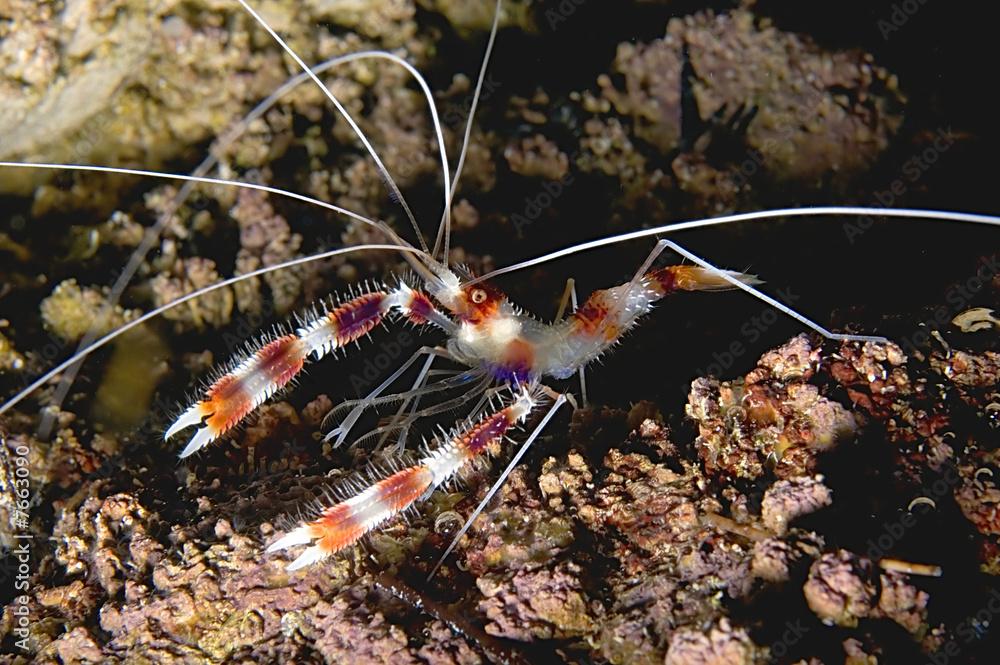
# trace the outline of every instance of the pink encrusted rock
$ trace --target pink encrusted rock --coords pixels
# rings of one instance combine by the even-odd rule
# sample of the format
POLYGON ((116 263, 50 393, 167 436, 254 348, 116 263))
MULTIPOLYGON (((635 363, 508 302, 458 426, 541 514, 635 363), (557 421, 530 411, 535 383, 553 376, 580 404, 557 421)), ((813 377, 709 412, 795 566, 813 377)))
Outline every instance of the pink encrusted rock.
POLYGON ((734 628, 727 619, 722 619, 705 632, 689 628, 681 629, 672 637, 663 665, 752 665, 766 662, 766 651, 753 643, 744 628, 734 628))
POLYGON ((767 490, 762 501, 762 520, 769 529, 779 535, 784 535, 792 521, 801 516, 809 514, 832 504, 832 493, 823 483, 823 477, 818 475, 811 477, 803 477, 778 481, 767 490))
POLYGON ((597 628, 590 603, 580 585, 581 568, 572 563, 564 563, 554 569, 543 569, 536 571, 521 571, 506 583, 491 577, 481 577, 476 582, 486 599, 479 602, 479 607, 490 621, 485 628, 490 634, 523 641, 581 636, 592 632, 597 628))
POLYGON ((870 579, 872 574, 871 563, 843 549, 836 552, 825 554, 812 564, 804 589, 805 598, 809 606, 818 617, 826 623, 847 627, 857 626, 859 619, 867 617, 871 614, 876 603, 876 590, 870 579))

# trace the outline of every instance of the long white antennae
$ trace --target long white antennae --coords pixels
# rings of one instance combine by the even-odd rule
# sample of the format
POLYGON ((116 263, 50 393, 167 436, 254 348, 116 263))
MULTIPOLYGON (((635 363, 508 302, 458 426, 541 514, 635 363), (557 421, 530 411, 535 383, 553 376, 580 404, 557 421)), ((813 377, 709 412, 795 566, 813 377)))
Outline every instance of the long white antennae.
MULTIPOLYGON (((289 79, 270 95, 251 110, 239 123, 226 132, 212 148, 213 152, 209 154, 192 175, 205 175, 219 160, 214 152, 223 150, 245 132, 248 126, 265 113, 284 96, 307 80, 311 80, 309 72, 302 72, 289 79)), ((443 134, 437 114, 432 94, 423 76, 406 60, 390 52, 377 50, 370 50, 351 53, 329 59, 315 66, 310 70, 315 74, 321 74, 334 67, 357 60, 372 59, 386 59, 403 67, 417 80, 428 103, 431 113, 439 149, 444 155, 444 143, 443 134)), ((447 166, 445 161, 443 168, 447 166)))
MULTIPOLYGON (((444 198, 445 213, 450 221, 450 207, 453 194, 453 185, 449 185, 449 165, 443 132, 433 95, 424 77, 413 65, 404 59, 389 52, 377 51, 369 51, 368 53, 374 57, 384 57, 404 67, 414 78, 420 87, 427 101, 435 133, 436 142, 438 147, 443 176, 444 198)), ((427 252, 427 247, 420 232, 419 228, 416 228, 423 249, 427 252)))
POLYGON ((451 212, 452 202, 463 168, 469 144, 474 118, 498 29, 502 0, 497 0, 491 29, 466 123, 461 150, 451 187, 450 193, 447 197, 445 210, 440 223, 432 255, 436 258, 441 246, 443 235, 444 251, 441 260, 445 267, 448 267, 450 246, 451 220, 451 212))
POLYGON ((52 378, 81 359, 89 355, 129 330, 167 311, 203 295, 254 277, 319 260, 363 250, 386 250, 422 254, 423 252, 417 248, 386 244, 367 244, 331 250, 313 255, 301 257, 232 277, 194 291, 157 308, 103 336, 92 344, 77 352, 26 387, 0 407, 0 415, 6 412, 52 378))
POLYGON ((676 243, 666 239, 660 239, 657 247, 668 247, 677 253, 698 265, 714 273, 737 288, 743 290, 811 329, 832 340, 855 341, 887 343, 888 339, 882 336, 845 334, 835 333, 831 331, 761 291, 745 281, 737 278, 731 273, 708 262, 704 259, 690 252, 676 243))
MULTIPOLYGON (((271 36, 316 84, 344 118, 372 157, 383 176, 392 193, 406 213, 418 237, 419 242, 424 251, 429 254, 429 250, 413 214, 392 177, 363 132, 348 112, 316 75, 295 52, 245 0, 237 0, 245 9, 271 36)), ((441 144, 442 161, 445 174, 445 197, 447 201, 450 197, 450 182, 447 176, 448 171, 447 160, 442 140, 441 144)), ((439 130, 436 108, 432 102, 431 111, 436 126, 439 130)), ((427 85, 417 73, 417 79, 425 89, 427 85)), ((425 90, 426 95, 430 96, 429 90, 425 90)))
MULTIPOLYGON (((174 213, 189 196, 196 181, 188 180, 177 192, 155 223, 146 232, 112 287, 105 307, 109 310, 115 306, 143 260, 174 213)), ((222 153, 245 132, 251 123, 261 116, 286 94, 309 78, 308 73, 300 73, 287 81, 253 109, 239 122, 214 143, 212 150, 190 175, 196 177, 205 176, 218 162, 218 154, 222 153)), ((362 51, 344 55, 327 60, 313 68, 314 72, 321 73, 335 66, 357 60, 372 58, 384 58, 402 65, 421 82, 426 97, 433 110, 433 98, 419 73, 406 61, 391 53, 380 51, 362 51)), ((64 373, 51 403, 59 407, 68 392, 81 365, 77 364, 64 373)), ((39 428, 39 436, 47 438, 52 420, 47 411, 39 428)), ((91 328, 79 342, 77 350, 83 349, 93 341, 97 336, 91 328)), ((437 126, 439 145, 443 145, 443 136, 437 126)), ((402 242, 395 234, 386 232, 390 237, 402 242)))
POLYGON ((123 174, 217 185, 229 186, 265 192, 297 200, 330 210, 385 231, 388 227, 378 222, 341 207, 301 194, 265 185, 203 176, 187 175, 129 168, 88 165, 45 163, 27 163, 0 161, 0 167, 8 167, 55 170, 70 170, 123 174))
POLYGON ((914 209, 899 209, 845 206, 819 206, 750 212, 735 214, 706 219, 677 222, 585 242, 501 268, 464 282, 467 286, 505 274, 574 254, 635 239, 697 228, 779 217, 864 215, 898 218, 914 218, 926 220, 949 221, 1000 226, 1000 217, 982 214, 914 209))

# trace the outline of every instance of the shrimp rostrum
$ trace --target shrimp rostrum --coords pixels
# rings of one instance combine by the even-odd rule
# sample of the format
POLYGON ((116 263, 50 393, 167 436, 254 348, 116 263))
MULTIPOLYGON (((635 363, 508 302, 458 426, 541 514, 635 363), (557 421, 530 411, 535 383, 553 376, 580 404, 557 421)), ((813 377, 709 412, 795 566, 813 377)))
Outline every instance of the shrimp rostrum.
MULTIPOLYGON (((352 483, 268 547, 269 553, 304 546, 289 568, 299 569, 347 548, 395 516, 406 511, 501 448, 521 427, 528 427, 519 450, 452 543, 452 548, 558 409, 575 398, 550 384, 578 376, 584 394, 584 370, 609 350, 661 300, 675 293, 742 289, 831 340, 882 341, 882 337, 835 334, 759 290, 756 276, 718 267, 669 240, 660 238, 629 281, 593 293, 578 306, 568 307, 570 288, 554 321, 545 322, 523 311, 494 284, 493 277, 571 254, 626 241, 656 237, 686 229, 776 217, 861 214, 968 222, 996 225, 1000 220, 982 215, 930 211, 829 207, 766 211, 669 224, 587 242, 479 276, 449 263, 452 194, 461 172, 475 108, 497 29, 494 23, 469 116, 457 169, 451 173, 432 95, 417 71, 398 55, 372 51, 352 54, 309 68, 245 1, 239 1, 303 70, 250 114, 238 127, 243 129, 293 86, 311 80, 344 117, 377 166, 394 200, 402 207, 417 234, 418 245, 410 244, 384 222, 371 220, 329 203, 263 185, 205 177, 215 162, 210 158, 191 176, 82 165, 0 163, 3 167, 65 169, 119 172, 229 186, 245 187, 318 205, 379 229, 386 244, 341 248, 257 270, 199 290, 144 315, 100 339, 88 338, 78 352, 0 407, 1 414, 59 373, 71 376, 81 359, 132 327, 190 299, 268 271, 362 249, 394 250, 408 263, 412 273, 354 290, 349 296, 315 307, 292 327, 272 336, 251 352, 233 359, 196 401, 185 408, 164 433, 166 439, 185 437, 182 459, 202 450, 244 421, 259 406, 293 382, 308 365, 363 341, 377 326, 410 324, 436 332, 439 344, 421 347, 366 396, 340 404, 328 414, 326 439, 337 445, 395 438, 397 449, 405 446, 415 423, 458 411, 466 415, 457 425, 440 431, 412 463, 398 463, 375 475, 368 484, 352 483), (435 126, 443 173, 444 209, 432 249, 428 246, 402 194, 360 128, 317 74, 334 65, 363 58, 384 58, 405 67, 423 88, 435 126), (365 412, 388 405, 397 409, 387 422, 357 437, 351 436, 365 412), (684 264, 659 266, 658 257, 668 249, 686 259, 684 264), (410 387, 398 385, 415 371, 417 377, 410 387), (432 368, 439 360, 461 369, 432 368)), ((164 221, 151 230, 154 241, 164 221)))

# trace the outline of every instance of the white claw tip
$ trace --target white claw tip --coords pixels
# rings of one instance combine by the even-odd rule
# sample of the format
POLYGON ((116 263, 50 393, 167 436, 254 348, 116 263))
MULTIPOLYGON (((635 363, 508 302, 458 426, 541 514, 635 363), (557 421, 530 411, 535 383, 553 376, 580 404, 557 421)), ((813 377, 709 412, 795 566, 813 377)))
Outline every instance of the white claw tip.
POLYGON ((269 546, 266 550, 267 553, 272 553, 295 546, 309 543, 313 540, 307 527, 299 527, 289 532, 269 546))
MULTIPOLYGON (((315 539, 308 526, 301 526, 289 532, 269 546, 266 550, 268 554, 300 545, 312 543, 315 539)), ((296 559, 286 566, 287 571, 292 572, 326 559, 328 555, 319 545, 312 545, 305 550, 296 559)))
POLYGON ((164 433, 164 440, 168 440, 180 431, 190 426, 198 424, 202 421, 202 416, 199 402, 190 407, 178 417, 175 421, 164 433))
POLYGON ((296 559, 286 567, 287 571, 292 572, 321 561, 327 557, 327 553, 322 550, 319 546, 314 545, 308 548, 296 559))
POLYGON ((761 285, 765 283, 764 280, 760 279, 756 274, 742 273, 738 271, 726 270, 725 273, 743 283, 749 285, 761 285))
POLYGON ((216 438, 208 427, 202 427, 189 442, 179 456, 182 460, 205 446, 216 438))

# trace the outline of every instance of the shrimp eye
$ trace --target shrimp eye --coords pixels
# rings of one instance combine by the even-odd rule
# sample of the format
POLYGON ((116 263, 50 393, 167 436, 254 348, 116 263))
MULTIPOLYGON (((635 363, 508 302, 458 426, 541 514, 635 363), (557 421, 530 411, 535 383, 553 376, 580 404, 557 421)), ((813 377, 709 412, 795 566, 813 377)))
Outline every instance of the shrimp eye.
POLYGON ((472 291, 471 297, 474 304, 481 304, 486 301, 487 295, 486 291, 482 289, 476 289, 472 291))

